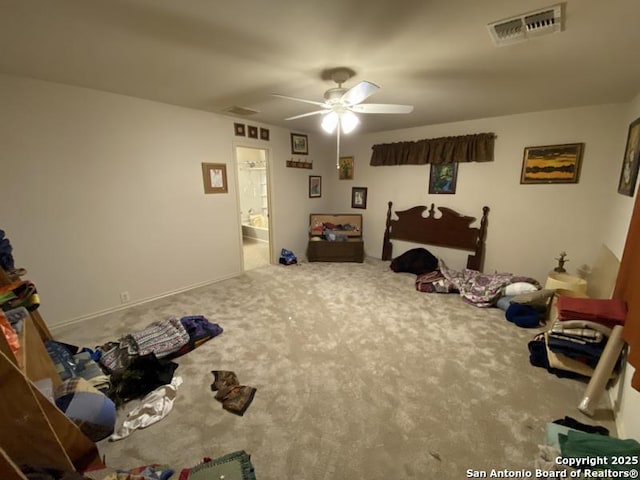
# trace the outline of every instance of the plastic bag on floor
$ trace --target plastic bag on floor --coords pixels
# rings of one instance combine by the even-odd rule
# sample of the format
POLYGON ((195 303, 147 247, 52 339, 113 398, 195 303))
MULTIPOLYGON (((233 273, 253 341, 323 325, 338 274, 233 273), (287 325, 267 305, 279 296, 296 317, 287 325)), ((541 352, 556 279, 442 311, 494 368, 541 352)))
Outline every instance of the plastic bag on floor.
POLYGON ((280 264, 287 265, 295 264, 297 263, 297 259, 293 252, 283 248, 281 251, 281 253, 279 261, 280 264))

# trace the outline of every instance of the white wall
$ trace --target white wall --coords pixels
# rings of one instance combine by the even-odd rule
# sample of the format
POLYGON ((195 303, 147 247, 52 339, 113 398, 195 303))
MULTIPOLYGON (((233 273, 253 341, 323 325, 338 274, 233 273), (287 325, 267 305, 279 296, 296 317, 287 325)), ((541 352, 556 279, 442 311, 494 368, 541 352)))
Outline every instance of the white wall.
MULTIPOLYGON (((602 239, 602 228, 610 215, 608 201, 617 188, 621 153, 620 132, 624 130, 624 105, 605 105, 516 115, 416 128, 349 138, 343 144, 342 155, 354 155, 356 163, 354 181, 333 180, 335 202, 333 206, 336 210, 359 212, 350 208, 351 186, 368 187, 368 207, 364 212, 364 235, 367 254, 380 257, 387 202, 394 201, 394 209, 401 210, 416 205, 443 205, 479 219, 484 205, 490 206, 485 271, 502 271, 531 276, 542 282, 557 263, 554 259, 563 249, 568 252, 568 271, 574 271, 582 264, 593 264, 602 239), (370 167, 369 163, 372 144, 477 133, 493 132, 497 135, 494 162, 459 164, 456 195, 428 195, 429 166, 370 167), (585 142, 584 156, 578 184, 520 185, 520 178, 524 148, 528 146, 574 143, 585 142)), ((454 253, 442 255, 445 260, 453 259, 449 265, 460 268, 465 264, 454 253)))
MULTIPOLYGON (((619 434, 624 437, 640 439, 640 393, 631 387, 631 379, 634 369, 627 363, 623 376, 610 391, 615 410, 619 434)), ((611 211, 608 224, 602 229, 605 236, 604 241, 618 258, 622 259, 629 222, 640 185, 640 177, 636 186, 634 198, 612 192, 610 201, 611 211)), ((627 137, 628 125, 635 120, 640 117, 640 93, 629 106, 626 114, 624 127, 620 129, 617 140, 621 147, 620 154, 617 158, 618 162, 618 175, 619 175, 627 137)))
MULTIPOLYGON (((286 169, 283 162, 290 157, 289 130, 270 126, 271 142, 233 136, 233 118, 97 91, 2 75, 0 79, 0 176, 0 225, 11 241, 17 266, 27 268, 41 295, 43 317, 51 324, 71 321, 120 306, 120 292, 129 291, 132 303, 241 273, 241 244, 233 149, 236 144, 268 148, 273 167, 270 181, 274 214, 274 247, 302 250, 306 244, 308 215, 327 199, 308 199, 308 173, 317 171, 286 169), (201 162, 227 163, 229 194, 203 194, 201 162)), ((322 139, 309 138, 310 155, 324 158, 322 139)))

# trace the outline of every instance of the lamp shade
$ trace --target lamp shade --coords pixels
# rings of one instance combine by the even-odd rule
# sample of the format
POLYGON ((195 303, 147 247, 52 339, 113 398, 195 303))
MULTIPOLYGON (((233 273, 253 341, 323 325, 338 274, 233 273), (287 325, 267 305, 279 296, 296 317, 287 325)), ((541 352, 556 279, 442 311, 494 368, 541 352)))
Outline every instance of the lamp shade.
POLYGON ((331 111, 325 115, 322 121, 321 125, 324 131, 328 133, 333 133, 337 127, 339 119, 337 113, 333 111, 331 111))
POLYGON ((348 134, 352 132, 356 128, 359 123, 359 119, 354 113, 350 111, 346 111, 340 115, 340 122, 342 129, 343 133, 348 134))

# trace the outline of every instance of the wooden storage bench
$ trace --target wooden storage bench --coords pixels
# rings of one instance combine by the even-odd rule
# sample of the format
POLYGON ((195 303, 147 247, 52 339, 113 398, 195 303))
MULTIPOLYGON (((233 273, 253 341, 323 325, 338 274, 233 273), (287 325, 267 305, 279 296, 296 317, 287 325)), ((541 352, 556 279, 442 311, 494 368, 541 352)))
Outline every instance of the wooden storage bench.
POLYGON ((332 262, 364 262, 364 250, 362 236, 362 215, 358 214, 310 214, 309 238, 307 256, 309 262, 319 261, 332 262))

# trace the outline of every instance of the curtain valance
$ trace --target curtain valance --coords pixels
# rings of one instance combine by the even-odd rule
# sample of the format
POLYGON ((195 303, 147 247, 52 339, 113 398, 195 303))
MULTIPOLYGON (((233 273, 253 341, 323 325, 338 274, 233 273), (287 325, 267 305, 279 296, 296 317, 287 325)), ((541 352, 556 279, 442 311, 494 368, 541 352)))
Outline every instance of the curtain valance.
POLYGON ((446 137, 374 145, 370 163, 373 166, 406 165, 481 162, 493 161, 495 133, 481 133, 480 134, 446 137))

